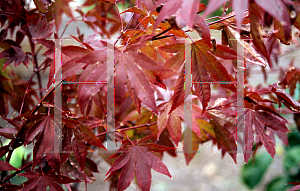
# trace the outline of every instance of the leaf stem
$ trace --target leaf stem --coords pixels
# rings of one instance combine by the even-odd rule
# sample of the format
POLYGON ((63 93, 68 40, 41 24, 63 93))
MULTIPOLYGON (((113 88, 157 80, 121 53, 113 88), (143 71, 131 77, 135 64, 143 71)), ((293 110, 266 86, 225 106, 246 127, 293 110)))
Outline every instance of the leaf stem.
POLYGON ((123 23, 123 20, 121 16, 116 2, 114 2, 118 15, 120 19, 121 25, 121 34, 124 30, 123 23))
POLYGON ((129 142, 133 145, 135 144, 133 143, 125 132, 121 131, 121 133, 125 135, 129 142))

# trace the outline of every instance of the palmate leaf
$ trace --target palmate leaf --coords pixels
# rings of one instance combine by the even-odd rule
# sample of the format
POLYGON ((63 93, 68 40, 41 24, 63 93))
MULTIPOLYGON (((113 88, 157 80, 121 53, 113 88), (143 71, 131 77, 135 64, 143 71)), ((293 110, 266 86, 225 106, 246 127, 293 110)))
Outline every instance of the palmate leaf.
POLYGON ((39 117, 41 118, 35 118, 37 119, 41 119, 33 125, 27 132, 24 144, 27 145, 31 142, 32 142, 34 138, 37 138, 37 142, 34 144, 33 155, 33 166, 35 166, 46 151, 46 156, 49 163, 51 167, 59 172, 60 163, 59 144, 58 136, 55 130, 55 129, 52 118, 50 115, 43 115, 39 117))
POLYGON ((4 66, 3 71, 10 63, 14 62, 14 66, 18 66, 22 63, 24 63, 27 67, 29 63, 29 61, 28 52, 25 53, 21 48, 17 46, 11 45, 11 48, 9 48, 1 52, 0 57, 1 58, 7 58, 4 64, 4 66))
POLYGON ((169 71, 169 69, 163 67, 147 56, 145 54, 134 51, 129 50, 124 52, 117 52, 117 56, 116 61, 118 64, 116 71, 115 83, 116 85, 116 95, 117 93, 116 101, 119 105, 124 100, 125 90, 126 85, 131 96, 136 106, 139 113, 140 113, 141 102, 151 109, 155 114, 159 114, 158 113, 154 96, 154 92, 143 70, 144 69, 148 71, 150 70, 159 71, 169 71))
MULTIPOLYGON (((245 129, 244 142, 245 140, 244 151, 245 151, 244 156, 245 163, 247 163, 251 155, 253 144, 254 132, 254 130, 257 135, 259 139, 263 144, 270 155, 274 158, 275 153, 276 153, 274 144, 270 138, 265 132, 265 126, 270 128, 274 131, 280 133, 285 133, 289 132, 285 124, 287 121, 281 117, 278 116, 270 112, 263 110, 261 110, 262 108, 256 110, 252 110, 247 108, 245 110, 245 129)), ((239 127, 244 122, 240 121, 239 120, 238 125, 239 127)))
POLYGON ((62 16, 64 13, 70 17, 73 18, 73 15, 71 10, 69 6, 69 3, 73 0, 62 0, 53 2, 52 3, 48 8, 47 15, 50 18, 55 20, 56 31, 58 32, 59 29, 62 21, 62 16))
MULTIPOLYGON (((129 145, 127 140, 127 144, 123 145, 118 151, 123 152, 114 162, 109 170, 106 175, 109 175, 107 179, 111 177, 116 170, 122 169, 119 179, 118 187, 118 191, 122 191, 126 189, 134 178, 136 176, 138 184, 142 191, 150 191, 151 181, 151 168, 156 171, 160 173, 164 174, 170 177, 172 177, 164 163, 162 163, 158 156, 152 152, 161 152, 169 150, 174 148, 162 146, 160 145, 148 143, 143 143, 148 139, 153 136, 149 136, 144 138, 137 142, 135 141, 134 145, 129 145)), ((114 157, 115 155, 111 156, 114 157)))
POLYGON ((235 50, 237 50, 237 46, 243 46, 244 50, 244 52, 245 60, 251 63, 263 66, 265 67, 267 65, 261 55, 254 49, 255 48, 245 41, 241 41, 236 39, 236 35, 238 32, 233 28, 229 26, 224 26, 224 33, 226 40, 227 41, 228 41, 229 46, 235 50), (237 40, 232 40, 235 39, 237 40))
MULTIPOLYGON (((82 68, 86 66, 79 79, 80 82, 96 82, 94 83, 80 83, 78 86, 78 102, 81 112, 83 113, 88 104, 91 99, 96 103, 96 105, 103 109, 101 99, 99 99, 99 94, 98 94, 105 85, 100 83, 106 82, 107 74, 107 66, 106 62, 107 56, 107 49, 102 47, 100 50, 95 50, 91 47, 84 44, 88 49, 77 46, 66 46, 62 47, 62 56, 63 60, 61 68, 59 69, 57 73, 62 73, 62 81, 73 75, 76 75, 82 68)), ((51 69, 55 69, 52 66, 54 66, 54 62, 52 62, 51 69)), ((50 77, 54 76, 54 72, 52 72, 50 77)), ((48 85, 51 82, 50 79, 48 85)))
MULTIPOLYGON (((232 78, 229 74, 224 66, 219 62, 215 56, 230 60, 236 60, 236 51, 228 47, 221 45, 217 45, 214 52, 210 49, 206 42, 202 39, 192 44, 192 76, 194 84, 195 89, 195 93, 201 102, 204 109, 206 108, 210 99, 210 91, 211 91, 209 82, 213 80, 220 82, 231 82, 232 78)), ((178 52, 177 54, 165 62, 164 66, 174 71, 170 72, 166 72, 165 74, 161 74, 163 79, 165 79, 173 75, 181 68, 184 62, 184 53, 185 51, 184 44, 180 43, 159 47, 159 49, 167 52, 174 53, 178 52)), ((184 79, 182 75, 182 70, 177 81, 173 99, 180 101, 179 103, 173 102, 172 110, 176 108, 176 106, 180 105, 183 100, 184 92, 183 87, 184 79)), ((236 91, 235 85, 231 84, 219 84, 223 87, 232 91, 236 91)))
POLYGON ((66 176, 60 175, 55 174, 53 171, 49 171, 45 173, 30 172, 22 173, 23 174, 18 174, 19 176, 23 176, 29 179, 24 183, 24 187, 20 190, 22 191, 39 190, 43 191, 48 189, 46 188, 50 186, 50 190, 57 191, 61 191, 65 190, 59 185, 62 184, 68 184, 74 182, 80 182, 80 181, 72 179, 66 176))
MULTIPOLYGON (((43 155, 46 154, 47 161, 52 168, 59 172, 60 164, 65 161, 66 161, 69 154, 60 154, 59 146, 59 137, 56 127, 54 126, 54 122, 51 115, 37 115, 33 116, 29 116, 28 120, 39 120, 32 126, 31 126, 26 135, 24 144, 27 145, 37 138, 37 142, 34 144, 33 155, 33 166, 35 166, 43 155)), ((86 125, 83 118, 92 119, 88 117, 82 117, 76 120, 67 120, 68 125, 63 126, 63 134, 62 147, 63 151, 69 151, 73 150, 75 156, 83 171, 86 158, 86 142, 92 145, 106 149, 102 144, 102 143, 86 125), (74 138, 70 141, 74 133, 74 138)))
MULTIPOLYGON (((63 129, 63 132, 64 138, 62 142, 62 150, 65 151, 70 151, 72 150, 79 165, 82 171, 83 169, 84 171, 85 163, 86 163, 87 147, 86 143, 99 147, 100 147, 106 150, 101 141, 91 130, 89 127, 93 127, 102 124, 102 121, 95 117, 89 116, 86 116, 82 117, 69 119, 68 121, 65 121, 65 125, 63 129), (89 120, 93 120, 92 122, 89 120)), ((64 161, 68 159, 69 154, 61 154, 61 157, 62 155, 64 161)))

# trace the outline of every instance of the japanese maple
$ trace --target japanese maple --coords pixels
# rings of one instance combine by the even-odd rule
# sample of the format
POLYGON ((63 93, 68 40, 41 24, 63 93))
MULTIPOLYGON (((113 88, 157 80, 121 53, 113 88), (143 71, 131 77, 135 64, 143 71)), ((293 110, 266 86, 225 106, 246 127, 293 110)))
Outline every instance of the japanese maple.
POLYGON ((288 45, 297 41, 300 27, 300 14, 299 3, 291 0, 209 0, 206 5, 198 0, 139 0, 135 1, 113 0, 88 0, 74 10, 70 7, 71 0, 34 0, 34 5, 26 0, 0 0, 0 21, 1 25, 0 38, 0 115, 7 125, 0 128, 0 135, 10 142, 0 147, 1 190, 63 190, 62 185, 66 186, 69 190, 76 189, 77 182, 91 183, 96 180, 93 174, 98 172, 98 164, 91 159, 96 152, 112 166, 106 173, 111 184, 111 189, 126 190, 135 178, 141 191, 149 191, 151 186, 151 169, 168 176, 172 177, 167 167, 161 160, 165 151, 176 158, 176 149, 183 149, 187 166, 191 161, 202 143, 210 141, 221 150, 221 155, 229 154, 235 163, 237 162, 237 146, 242 143, 245 163, 254 156, 258 147, 263 145, 272 158, 276 154, 274 133, 288 146, 286 135, 290 131, 287 127, 288 120, 281 116, 281 111, 299 116, 300 103, 293 98, 296 87, 300 82, 300 68, 293 62, 283 70, 278 83, 253 87, 249 80, 250 74, 246 71, 254 66, 262 67, 261 73, 267 78, 266 68, 275 69, 279 57, 281 44, 288 45), (69 23, 82 22, 84 26, 93 30, 94 34, 86 37, 77 26, 77 33, 67 36, 79 44, 57 46, 66 38, 65 32, 69 23), (19 147, 33 145, 31 157, 24 157, 20 168, 13 167, 10 163, 14 151, 19 147), (22 64, 33 67, 30 79, 25 81, 12 70, 22 64), (23 184, 17 185, 11 182, 12 178, 17 175, 28 178, 23 184), (237 115, 239 97, 242 97, 244 115, 237 115), (108 105, 108 101, 111 88, 114 88, 114 106, 108 105), (47 86, 43 86, 41 76, 45 71, 49 71, 47 86), (211 36, 211 30, 218 30, 221 35, 220 42, 211 36), (244 81, 238 81, 237 73, 241 68, 245 70, 244 81), (223 6, 223 11, 219 17, 207 17, 223 6), (116 149, 104 147, 112 140, 116 149), (69 20, 66 25, 62 25, 63 15, 67 16, 69 20), (239 95, 238 83, 244 84, 242 89, 243 95, 239 95), (238 61, 241 48, 244 52, 243 59, 238 61), (30 50, 25 50, 23 44, 29 42, 30 50), (191 40, 190 46, 183 42, 183 38, 191 40), (190 114, 186 112, 187 107, 193 108, 190 114), (113 80, 109 79, 109 72, 113 72, 113 80), (109 53, 113 51, 113 58, 108 57, 109 53), (187 66, 189 56, 192 64, 187 66), (183 148, 178 148, 179 142, 183 144, 183 148), (109 66, 114 62, 113 71, 109 66), (57 104, 57 95, 61 103, 57 104), (237 133, 243 132, 243 138, 237 133), (190 76, 192 83, 187 82, 190 76), (114 87, 108 87, 112 82, 114 87), (184 129, 183 122, 188 128, 184 129))

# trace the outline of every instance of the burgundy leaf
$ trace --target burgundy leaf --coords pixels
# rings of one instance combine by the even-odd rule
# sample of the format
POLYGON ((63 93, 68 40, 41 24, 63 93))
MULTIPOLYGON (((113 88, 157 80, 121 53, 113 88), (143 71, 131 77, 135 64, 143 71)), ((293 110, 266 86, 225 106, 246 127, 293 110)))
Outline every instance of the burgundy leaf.
MULTIPOLYGON (((247 164, 252 152, 253 145, 254 133, 253 129, 252 112, 248 112, 250 111, 248 109, 246 112, 245 118, 246 126, 244 134, 244 160, 246 164, 247 164)), ((243 121, 239 122, 242 124, 245 122, 243 121)))
POLYGON ((85 143, 79 131, 75 130, 74 133, 74 137, 72 141, 72 149, 78 163, 79 163, 81 170, 85 170, 84 169, 86 158, 87 152, 85 143))
POLYGON ((214 53, 215 56, 225 59, 230 60, 236 60, 237 58, 237 52, 231 48, 223 45, 217 45, 216 47, 216 51, 214 53))
POLYGON ((93 64, 95 65, 89 65, 84 71, 81 75, 80 79, 78 79, 82 82, 95 82, 94 84, 90 83, 82 83, 78 85, 78 102, 80 106, 81 111, 83 114, 83 112, 92 96, 93 96, 105 85, 100 83, 102 82, 106 82, 107 74, 107 65, 105 64, 97 64, 99 65, 93 64))
POLYGON ((198 15, 196 15, 196 19, 195 24, 196 30, 203 39, 211 49, 212 46, 211 41, 211 37, 209 28, 205 21, 204 21, 203 17, 202 17, 198 15))
POLYGON ((14 167, 7 162, 3 161, 0 160, 0 171, 7 171, 16 170, 18 169, 14 167))
POLYGON ((17 134, 18 130, 14 128, 3 128, 1 129, 0 130, 0 135, 6 137, 4 138, 13 139, 16 134, 17 134))
POLYGON ((233 159, 236 164, 237 160, 236 162, 236 156, 237 146, 236 142, 233 136, 231 136, 231 132, 226 127, 225 120, 221 117, 217 116, 212 113, 209 113, 209 115, 212 119, 213 127, 215 132, 217 143, 219 149, 224 148, 229 154, 233 159))
POLYGON ((287 128, 285 124, 286 122, 277 116, 271 113, 266 112, 262 112, 259 111, 255 112, 255 115, 262 123, 276 131, 285 133, 290 132, 287 128))
POLYGON ((255 127, 255 131, 258 136, 259 136, 260 140, 263 144, 265 147, 267 151, 272 157, 273 159, 275 154, 276 153, 274 144, 273 143, 269 136, 264 132, 264 128, 262 124, 258 120, 254 120, 253 122, 255 127))
POLYGON ((83 125, 78 125, 76 128, 80 133, 83 138, 87 143, 106 149, 102 144, 101 142, 94 134, 89 128, 83 125))
POLYGON ((65 176, 59 175, 54 174, 52 171, 48 171, 48 172, 40 174, 41 173, 32 172, 28 172, 20 174, 17 175, 22 176, 23 176, 29 179, 24 183, 24 187, 20 190, 22 191, 39 190, 47 190, 48 185, 50 188, 50 190, 63 191, 64 189, 58 184, 66 184, 74 182, 80 182, 78 181, 65 176))
POLYGON ((209 76, 205 67, 205 62, 204 64, 203 59, 201 56, 197 51, 197 48, 194 48, 192 52, 192 76, 194 84, 193 84, 195 88, 195 93, 200 101, 202 105, 203 111, 204 112, 210 100, 211 96, 211 90, 209 82, 211 81, 209 76))
POLYGON ((183 67, 178 78, 176 82, 174 93, 174 94, 171 99, 172 101, 172 106, 169 112, 169 114, 184 102, 185 98, 185 91, 184 87, 185 83, 184 84, 185 78, 184 68, 183 67))
POLYGON ((294 111, 295 111, 295 110, 299 112, 300 110, 300 103, 296 101, 288 94, 283 90, 277 88, 275 83, 271 88, 271 91, 276 94, 278 100, 284 104, 289 110, 294 111))
MULTIPOLYGON (((110 169, 106 175, 111 174, 118 170, 122 168, 119 180, 118 186, 118 190, 125 190, 130 184, 136 175, 139 186, 142 191, 149 191, 151 183, 151 174, 150 167, 157 171, 170 177, 171 176, 167 168, 154 153, 150 152, 147 148, 147 144, 140 145, 138 144, 136 145, 124 145, 118 150, 123 152, 115 161, 110 169)), ((153 147, 154 145, 150 146, 153 147)), ((162 146, 157 146, 160 147, 162 146)))
POLYGON ((161 105, 161 107, 163 107, 160 111, 158 118, 157 128, 158 128, 157 138, 158 140, 160 136, 164 129, 167 127, 167 128, 169 132, 170 136, 176 145, 178 145, 179 140, 180 142, 181 134, 181 121, 176 110, 172 110, 174 111, 170 112, 171 107, 171 103, 169 102, 161 105))
MULTIPOLYGON (((250 32, 252 36, 253 40, 253 43, 256 48, 261 54, 261 55, 265 57, 270 65, 270 67, 272 67, 272 63, 270 59, 270 57, 265 45, 262 37, 261 32, 259 21, 259 13, 258 6, 255 5, 257 4, 252 3, 249 5, 250 23, 250 32)), ((272 5, 274 4, 272 3, 271 3, 272 5)))

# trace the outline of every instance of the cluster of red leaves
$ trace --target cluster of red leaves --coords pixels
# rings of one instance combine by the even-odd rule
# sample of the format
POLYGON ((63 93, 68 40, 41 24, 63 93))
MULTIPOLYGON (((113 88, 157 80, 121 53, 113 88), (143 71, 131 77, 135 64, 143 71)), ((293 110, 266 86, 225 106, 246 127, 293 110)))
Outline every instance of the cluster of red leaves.
POLYGON ((111 0, 85 1, 82 7, 90 7, 87 11, 80 8, 75 9, 84 23, 103 38, 110 38, 114 35, 120 35, 114 44, 103 40, 97 40, 92 36, 85 38, 78 28, 78 37, 72 36, 80 45, 67 45, 61 47, 61 68, 55 68, 56 51, 55 44, 64 14, 72 18, 66 26, 79 19, 74 17, 69 5, 70 0, 53 1, 47 0, 34 0, 35 9, 30 9, 27 1, 23 0, 1 1, 0 30, 0 46, 3 50, 0 54, 0 115, 9 125, 0 129, 0 135, 12 141, 7 145, 0 147, 0 157, 5 158, 6 162, 0 160, 1 181, 0 186, 8 190, 20 189, 25 190, 62 190, 61 184, 65 184, 69 190, 74 189, 73 182, 84 181, 86 185, 96 179, 92 174, 98 171, 98 166, 90 157, 94 155, 107 160, 112 166, 107 173, 112 189, 125 190, 135 178, 142 191, 149 191, 151 184, 151 169, 171 177, 167 167, 161 161, 164 151, 176 157, 175 148, 182 141, 186 164, 190 163, 202 143, 210 141, 220 149, 223 157, 227 152, 236 161, 237 144, 242 137, 235 136, 237 132, 244 131, 244 159, 246 164, 254 150, 252 145, 264 146, 271 156, 275 155, 275 134, 287 145, 287 122, 273 106, 282 104, 292 113, 300 113, 300 103, 293 99, 296 84, 300 82, 300 69, 291 64, 278 83, 265 88, 251 86, 245 75, 244 104, 245 108, 243 116, 236 116, 237 78, 237 50, 242 46, 245 51, 245 66, 249 67, 253 64, 261 66, 266 77, 264 66, 275 67, 273 62, 278 60, 280 43, 289 44, 292 38, 291 26, 300 29, 300 11, 297 3, 287 0, 243 0, 210 0, 207 7, 198 0, 149 0, 131 1, 131 7, 120 13, 118 5, 126 2, 111 0), (107 62, 108 46, 114 47, 115 75, 115 131, 107 124, 108 118, 106 98, 107 94, 107 62), (187 55, 186 46, 178 38, 187 37, 190 31, 196 31, 202 38, 191 42, 191 66, 192 82, 191 95, 186 94, 186 72, 185 59, 187 55), (9 164, 12 153, 17 147, 33 144, 32 161, 25 161, 18 170, 9 164), (34 68, 30 81, 22 81, 11 69, 11 64, 28 66, 32 61, 34 68), (41 88, 40 72, 50 68, 46 95, 34 89, 33 77, 37 74, 38 84, 41 88), (117 153, 98 152, 106 149, 102 144, 111 133, 115 134, 115 141, 122 144, 117 153), (233 8, 233 12, 226 15, 226 10, 217 22, 206 23, 205 18, 221 6, 233 8), (44 62, 38 64, 36 45, 41 45, 46 48, 44 62), (7 182, 17 174, 28 179, 23 185, 15 185, 7 182), (57 87, 61 87, 62 108, 56 108, 54 94, 57 87), (218 44, 210 35, 210 30, 221 30, 223 44, 218 44), (26 36, 29 41, 31 52, 25 52, 20 45, 26 36), (7 118, 12 110, 19 112, 19 117, 7 118), (192 112, 187 116, 185 110, 185 103, 191 106, 192 112), (16 32, 15 39, 8 39, 7 34, 16 32), (264 27, 271 28, 271 32, 263 33, 264 27), (183 131, 182 121, 189 127, 183 131), (289 95, 283 90, 290 87, 289 95), (57 109, 62 114, 57 119, 57 109), (128 14, 132 14, 131 19, 126 19, 128 14), (190 29, 186 31, 181 29, 186 26, 190 29), (211 94, 215 88, 217 93, 211 94), (171 94, 163 93, 162 89, 171 94))

